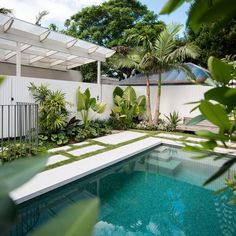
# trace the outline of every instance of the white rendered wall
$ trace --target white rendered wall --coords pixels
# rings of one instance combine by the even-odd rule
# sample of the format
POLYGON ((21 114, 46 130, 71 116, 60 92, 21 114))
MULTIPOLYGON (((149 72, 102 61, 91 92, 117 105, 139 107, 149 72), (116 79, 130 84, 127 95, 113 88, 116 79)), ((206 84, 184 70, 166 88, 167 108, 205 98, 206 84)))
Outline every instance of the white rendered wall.
MULTIPOLYGON (((11 96, 14 97, 14 102, 12 104, 16 102, 34 102, 33 98, 30 94, 28 90, 29 83, 33 82, 37 85, 44 84, 48 84, 50 89, 55 90, 60 90, 65 93, 66 99, 71 105, 70 109, 72 113, 72 115, 77 114, 76 109, 76 91, 79 86, 83 92, 87 88, 89 88, 93 97, 97 97, 99 94, 99 90, 97 84, 70 81, 66 81, 46 79, 31 78, 25 77, 21 78, 20 80, 13 76, 7 78, 7 79, 4 83, 0 88, 0 104, 11 104, 11 100, 11 96)), ((198 101, 203 98, 204 92, 210 88, 205 86, 189 85, 177 85, 175 86, 171 85, 169 86, 162 86, 161 105, 160 109, 162 114, 168 114, 174 111, 178 111, 181 117, 192 117, 200 113, 196 111, 190 114, 190 110, 195 106, 193 105, 184 105, 186 103, 194 101, 198 101)), ((106 112, 103 114, 96 117, 98 118, 108 118, 113 104, 112 94, 115 87, 114 85, 102 85, 102 101, 106 102, 107 104, 106 112)), ((157 86, 151 86, 151 99, 152 111, 154 112, 156 102, 156 98, 157 86)), ((136 86, 135 89, 138 95, 146 95, 146 86, 136 86)))
MULTIPOLYGON (((177 111, 181 117, 193 117, 199 114, 199 111, 195 111, 190 114, 191 109, 195 107, 195 105, 184 105, 187 103, 201 100, 205 91, 209 90, 210 87, 206 86, 194 85, 163 85, 162 87, 161 100, 160 110, 162 115, 163 114, 168 115, 170 112, 177 111)), ((151 86, 151 104, 152 112, 156 111, 155 110, 157 91, 157 86, 151 86)), ((146 87, 144 86, 136 86, 135 89, 138 95, 141 95, 146 94, 146 87)))
MULTIPOLYGON (((23 102, 34 103, 34 99, 28 90, 28 86, 30 86, 30 82, 32 82, 36 85, 47 84, 51 90, 61 90, 65 95, 66 101, 69 102, 68 108, 71 112, 71 116, 78 114, 76 111, 76 92, 79 86, 83 92, 86 88, 89 88, 92 96, 96 98, 99 96, 99 89, 97 84, 93 83, 87 83, 71 81, 67 81, 47 79, 43 79, 24 77, 18 79, 14 76, 8 76, 0 88, 0 104, 3 105, 15 104, 17 102, 23 102), (13 97, 15 101, 11 102, 11 97, 13 97)), ((105 113, 101 115, 97 115, 96 119, 97 118, 109 118, 110 110, 113 104, 112 97, 112 93, 115 86, 109 85, 103 85, 103 91, 102 100, 107 102, 107 107, 105 113)))

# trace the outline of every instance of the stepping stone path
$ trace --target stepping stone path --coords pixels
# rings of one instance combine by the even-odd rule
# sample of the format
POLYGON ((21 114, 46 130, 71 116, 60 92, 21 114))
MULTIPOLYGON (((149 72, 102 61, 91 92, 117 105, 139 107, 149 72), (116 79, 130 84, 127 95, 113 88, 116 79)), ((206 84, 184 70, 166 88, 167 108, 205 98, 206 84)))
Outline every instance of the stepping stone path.
POLYGON ((170 134, 165 133, 161 133, 157 135, 155 135, 159 137, 170 138, 177 139, 182 138, 184 137, 180 135, 170 134))
POLYGON ((52 165, 56 163, 64 161, 70 159, 68 157, 61 155, 55 155, 51 157, 49 157, 49 158, 46 165, 48 165, 46 166, 52 165))
POLYGON ((114 145, 129 141, 131 140, 145 136, 147 135, 144 133, 135 132, 129 131, 125 131, 123 132, 106 136, 94 139, 93 140, 106 144, 114 145))
POLYGON ((60 151, 66 151, 72 148, 69 146, 63 146, 61 147, 60 147, 48 150, 48 153, 54 153, 60 151))
POLYGON ((68 154, 70 154, 74 156, 78 156, 86 154, 100 150, 105 148, 104 146, 96 145, 90 145, 92 146, 88 146, 83 148, 76 149, 68 152, 68 154))
POLYGON ((81 143, 76 143, 72 145, 78 147, 89 144, 89 142, 79 142, 81 143))
POLYGON ((185 141, 196 142, 204 142, 208 140, 200 138, 189 137, 185 139, 187 140, 185 141))

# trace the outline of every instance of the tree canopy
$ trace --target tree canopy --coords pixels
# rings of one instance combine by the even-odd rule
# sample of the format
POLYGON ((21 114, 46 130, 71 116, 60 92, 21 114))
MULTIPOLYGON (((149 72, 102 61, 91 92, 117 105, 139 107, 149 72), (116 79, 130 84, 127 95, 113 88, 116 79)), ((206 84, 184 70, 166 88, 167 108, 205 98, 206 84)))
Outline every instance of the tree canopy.
POLYGON ((65 25, 67 34, 73 35, 73 36, 109 47, 120 45, 125 45, 127 36, 135 32, 139 32, 143 34, 155 35, 159 31, 160 33, 159 27, 165 23, 158 21, 158 16, 148 9, 146 5, 142 4, 136 0, 109 0, 100 5, 96 6, 87 7, 83 9, 66 20, 65 25))
POLYGON ((197 62, 198 63, 204 66, 206 66, 208 58, 211 56, 214 56, 219 58, 223 58, 227 55, 232 55, 236 54, 236 18, 229 21, 228 24, 224 25, 224 28, 221 29, 216 32, 215 31, 211 24, 205 24, 200 27, 198 32, 195 33, 190 27, 188 30, 187 35, 187 39, 188 41, 193 43, 198 46, 201 50, 201 54, 197 62))

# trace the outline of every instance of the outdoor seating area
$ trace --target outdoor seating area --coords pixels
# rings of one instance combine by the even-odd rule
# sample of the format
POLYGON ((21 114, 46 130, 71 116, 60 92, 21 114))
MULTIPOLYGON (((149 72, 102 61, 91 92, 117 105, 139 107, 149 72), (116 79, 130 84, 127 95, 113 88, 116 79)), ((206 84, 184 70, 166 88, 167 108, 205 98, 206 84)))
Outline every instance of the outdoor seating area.
POLYGON ((0 3, 0 178, 0 236, 50 235, 91 236, 129 235, 184 236, 234 236, 236 232, 236 89, 234 85, 236 78, 235 16, 236 6, 230 0, 227 4, 222 0, 205 2, 196 0, 180 1, 165 0, 161 3, 139 0, 129 1, 125 0, 81 1, 57 1, 45 0, 43 10, 39 2, 10 0, 0 3))

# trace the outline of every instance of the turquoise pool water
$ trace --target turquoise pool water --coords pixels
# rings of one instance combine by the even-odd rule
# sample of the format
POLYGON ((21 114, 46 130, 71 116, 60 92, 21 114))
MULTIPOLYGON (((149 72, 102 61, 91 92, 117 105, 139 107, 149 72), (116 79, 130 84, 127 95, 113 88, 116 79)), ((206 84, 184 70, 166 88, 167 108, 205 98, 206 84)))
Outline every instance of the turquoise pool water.
POLYGON ((124 162, 101 171, 81 180, 79 180, 50 192, 34 199, 23 204, 19 205, 20 214, 16 225, 11 234, 14 235, 24 235, 31 230, 41 224, 46 222, 56 214, 69 205, 82 199, 97 196, 101 199, 101 211, 96 225, 94 231, 94 236, 139 236, 143 235, 150 236, 154 235, 167 236, 219 236, 223 235, 230 236, 236 235, 236 207, 230 206, 225 203, 229 200, 230 192, 223 193, 216 195, 213 191, 223 186, 224 176, 214 183, 203 189, 202 184, 216 169, 212 165, 199 163, 190 159, 191 153, 185 153, 179 148, 167 146, 162 146, 136 156, 124 162))

